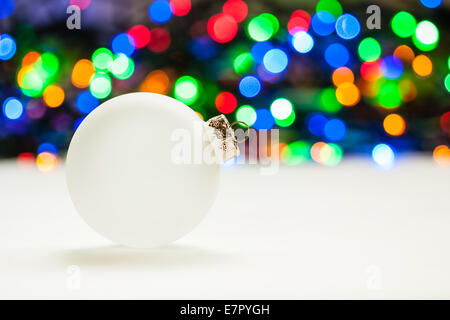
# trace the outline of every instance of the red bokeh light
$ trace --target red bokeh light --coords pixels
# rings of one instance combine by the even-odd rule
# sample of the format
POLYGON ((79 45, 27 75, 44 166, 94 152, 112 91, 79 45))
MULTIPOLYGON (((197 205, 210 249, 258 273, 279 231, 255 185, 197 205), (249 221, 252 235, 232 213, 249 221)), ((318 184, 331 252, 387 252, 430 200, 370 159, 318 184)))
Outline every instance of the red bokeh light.
POLYGON ((247 5, 244 1, 240 0, 227 0, 223 6, 223 13, 232 16, 235 20, 236 22, 240 22, 244 20, 246 17, 248 13, 248 9, 247 5))
POLYGON ((151 30, 151 39, 149 44, 148 45, 148 49, 153 52, 157 53, 165 51, 170 45, 171 41, 171 37, 169 33, 166 29, 162 28, 155 28, 151 30))
POLYGON ((34 165, 35 161, 35 155, 32 153, 28 152, 24 152, 20 154, 19 154, 17 158, 17 165, 20 167, 29 167, 34 165))
POLYGON ((227 114, 232 112, 236 109, 237 105, 237 100, 233 94, 229 92, 223 92, 217 95, 215 100, 216 108, 222 113, 223 113, 227 114))
POLYGON ((443 131, 449 133, 450 135, 450 112, 447 112, 443 114, 440 119, 440 124, 443 131))
POLYGON ((305 11, 301 10, 297 10, 292 13, 290 20, 288 22, 287 28, 290 34, 293 35, 297 32, 300 31, 308 31, 310 26, 311 16, 305 11))
POLYGON ((369 62, 365 62, 362 64, 360 69, 361 75, 365 80, 370 81, 375 81, 381 77, 382 73, 379 61, 377 60, 378 61, 369 62))
POLYGON ((149 29, 143 25, 137 25, 129 29, 128 33, 133 39, 135 43, 136 48, 142 48, 146 46, 150 41, 151 37, 151 33, 149 29))
POLYGON ((290 34, 293 35, 297 32, 300 31, 308 31, 309 29, 309 22, 303 18, 302 18, 297 17, 293 18, 288 21, 287 28, 290 34))
POLYGON ((184 16, 188 14, 191 9, 191 1, 189 0, 171 0, 170 3, 171 10, 174 15, 177 16, 184 16))
POLYGON ((303 10, 297 10, 293 12, 291 16, 291 19, 296 18, 301 18, 307 21, 309 25, 311 18, 311 17, 309 13, 303 10))
POLYGON ((207 31, 211 38, 215 41, 221 43, 225 43, 231 41, 235 36, 238 30, 238 26, 236 20, 232 16, 225 14, 218 14, 211 17, 208 22, 207 27, 207 31))

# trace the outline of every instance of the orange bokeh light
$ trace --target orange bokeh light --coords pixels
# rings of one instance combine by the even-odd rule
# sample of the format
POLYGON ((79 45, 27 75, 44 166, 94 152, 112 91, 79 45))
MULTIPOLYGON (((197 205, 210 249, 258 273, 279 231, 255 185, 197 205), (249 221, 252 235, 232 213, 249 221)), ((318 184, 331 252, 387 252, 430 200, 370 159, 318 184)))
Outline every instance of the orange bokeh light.
POLYGON ((39 59, 40 55, 39 53, 34 51, 30 51, 23 57, 22 61, 22 65, 23 67, 34 64, 38 59, 39 59))
POLYGON ((204 118, 202 114, 200 112, 196 111, 195 111, 198 116, 203 120, 204 120, 204 118))
POLYGON ((441 166, 446 167, 450 167, 450 148, 449 148, 445 145, 439 145, 434 149, 433 153, 433 157, 436 162, 441 166))
POLYGON ((321 152, 323 148, 329 146, 324 142, 318 142, 314 144, 313 144, 310 151, 311 157, 315 162, 319 163, 323 163, 323 158, 322 160, 321 152))
POLYGON ((347 106, 353 106, 357 104, 359 102, 360 98, 360 92, 358 88, 355 84, 349 82, 345 82, 337 87, 336 92, 336 97, 339 103, 340 102, 342 105, 347 106))
POLYGON ((391 114, 387 116, 386 117, 383 122, 383 126, 385 130, 389 135, 396 136, 402 135, 405 132, 406 124, 404 120, 400 115, 396 114, 391 114))
POLYGON ((89 86, 91 79, 95 73, 95 69, 92 62, 90 60, 84 59, 80 59, 75 65, 73 69, 71 77, 72 83, 75 86, 79 88, 85 88, 89 86))
POLYGON ((64 92, 62 88, 56 85, 49 85, 45 90, 43 94, 43 99, 44 101, 49 107, 54 108, 58 107, 63 103, 65 96, 64 92))
POLYGON ((341 67, 339 68, 338 68, 333 72, 332 77, 333 84, 337 87, 341 84, 347 82, 353 83, 354 81, 354 76, 353 71, 346 67, 341 67))
POLYGON ((413 60, 412 65, 412 67, 415 73, 420 76, 423 77, 429 76, 431 73, 433 68, 431 60, 426 56, 424 55, 419 55, 413 60))
POLYGON ((415 55, 413 51, 409 46, 405 45, 399 45, 395 50, 393 54, 400 59, 405 62, 412 62, 415 57, 415 55))
POLYGON ((139 90, 143 92, 150 92, 162 94, 167 94, 169 90, 170 81, 167 73, 161 70, 154 70, 148 74, 144 81, 140 84, 139 90))

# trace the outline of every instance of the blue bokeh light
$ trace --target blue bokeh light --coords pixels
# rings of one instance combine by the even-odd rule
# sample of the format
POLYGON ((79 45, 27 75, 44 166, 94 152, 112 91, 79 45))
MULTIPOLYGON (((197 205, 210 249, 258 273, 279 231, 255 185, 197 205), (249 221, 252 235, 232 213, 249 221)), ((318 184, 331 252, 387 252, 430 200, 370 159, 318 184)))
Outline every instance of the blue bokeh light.
POLYGON ((261 84, 260 80, 256 77, 252 75, 249 75, 242 78, 239 83, 239 90, 242 95, 248 98, 251 98, 257 96, 261 90, 261 84))
POLYGON ((287 67, 289 62, 287 55, 283 50, 279 49, 271 49, 264 55, 263 62, 264 68, 268 71, 275 74, 283 72, 287 67))
POLYGON ((342 140, 345 136, 346 132, 346 126, 344 122, 342 120, 338 119, 330 119, 325 125, 323 131, 324 131, 324 135, 329 141, 333 141, 334 142, 342 140))
POLYGON ((253 45, 250 52, 254 61, 258 63, 262 63, 264 57, 267 52, 273 48, 272 44, 266 41, 262 42, 258 42, 253 45))
POLYGON ((325 51, 325 54, 324 54, 326 62, 332 67, 334 68, 338 68, 344 66, 349 62, 350 56, 348 49, 343 45, 339 43, 334 43, 330 45, 329 45, 325 51))
POLYGON ((21 101, 14 97, 8 97, 3 103, 3 113, 6 118, 10 120, 20 120, 23 115, 24 111, 24 107, 21 101))
POLYGON ((0 3, 0 19, 2 19, 6 18, 12 14, 15 8, 15 4, 14 0, 1 0, 0 3))
POLYGON ((57 152, 57 147, 53 144, 49 142, 44 142, 38 146, 37 153, 39 154, 43 152, 46 152, 51 153, 55 155, 57 155, 58 151, 57 152))
POLYGON ((433 9, 438 7, 442 4, 442 0, 420 0, 420 1, 425 7, 433 9))
POLYGON ((99 105, 99 100, 95 97, 92 95, 90 91, 84 91, 79 94, 76 101, 76 105, 79 112, 83 114, 88 114, 93 110, 99 105))
POLYGON ((164 23, 170 20, 172 16, 172 12, 171 7, 169 2, 165 0, 156 0, 150 4, 148 11, 149 16, 152 21, 156 23, 164 23))
POLYGON ((252 126, 254 129, 259 130, 269 130, 273 128, 275 124, 275 121, 271 113, 268 109, 260 109, 256 110, 256 120, 252 126))
POLYGON ((335 29, 335 23, 336 19, 334 17, 330 12, 324 11, 320 11, 316 13, 312 16, 311 22, 311 26, 314 32, 319 35, 322 36, 326 36, 332 34, 335 29))
POLYGON ((403 74, 403 70, 404 70, 402 61, 398 58, 398 57, 390 55, 392 56, 387 56, 383 58, 380 64, 381 70, 384 76, 388 79, 398 79, 403 74))
POLYGON ((314 45, 314 41, 310 34, 304 31, 298 31, 292 38, 292 45, 296 51, 303 54, 308 52, 311 51, 314 45))
POLYGON ((372 157, 375 163, 380 166, 386 169, 387 169, 391 168, 394 164, 395 158, 395 152, 393 148, 386 144, 382 143, 375 146, 372 151, 372 157))
POLYGON ((8 34, 5 33, 0 35, 0 60, 7 60, 11 59, 14 55, 16 51, 16 43, 14 39, 8 34))
POLYGON ((117 56, 121 53, 126 54, 124 55, 130 56, 135 52, 136 46, 135 48, 135 43, 132 37, 126 33, 120 33, 113 38, 111 45, 112 50, 117 56))
POLYGON ((307 118, 307 126, 309 131, 313 134, 317 136, 323 136, 324 134, 324 128, 327 122, 328 122, 328 118, 323 115, 319 113, 314 113, 307 118))
POLYGON ((85 118, 86 117, 79 117, 81 118, 77 118, 74 122, 73 126, 73 130, 76 131, 81 124, 85 118))
POLYGON ((196 59, 200 60, 204 60, 212 58, 217 55, 219 49, 217 45, 210 37, 206 36, 202 36, 192 39, 189 43, 189 47, 190 51, 196 59))
POLYGON ((354 38, 360 33, 361 29, 360 23, 356 17, 350 14, 343 14, 337 19, 335 27, 336 28, 336 32, 341 39, 349 40, 354 38))

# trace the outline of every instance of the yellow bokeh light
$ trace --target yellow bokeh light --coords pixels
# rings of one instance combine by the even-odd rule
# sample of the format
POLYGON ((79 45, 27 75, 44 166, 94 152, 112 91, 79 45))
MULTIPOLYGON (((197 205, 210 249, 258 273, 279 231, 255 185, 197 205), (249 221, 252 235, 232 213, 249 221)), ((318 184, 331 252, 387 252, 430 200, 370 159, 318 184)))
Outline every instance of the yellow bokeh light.
POLYGON ((43 172, 47 172, 52 170, 56 167, 57 163, 57 156, 49 152, 42 152, 37 155, 36 160, 36 164, 39 171, 43 172))

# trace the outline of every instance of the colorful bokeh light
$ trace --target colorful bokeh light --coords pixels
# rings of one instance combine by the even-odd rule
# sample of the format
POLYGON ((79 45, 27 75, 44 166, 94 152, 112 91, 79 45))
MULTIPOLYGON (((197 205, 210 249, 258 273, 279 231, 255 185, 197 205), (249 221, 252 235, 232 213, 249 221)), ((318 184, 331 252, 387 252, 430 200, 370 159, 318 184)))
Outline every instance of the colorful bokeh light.
POLYGON ((236 109, 237 105, 237 100, 235 96, 232 93, 228 92, 222 92, 217 95, 215 99, 215 103, 216 107, 219 112, 227 114, 232 112, 236 109))
POLYGON ((3 114, 7 119, 12 120, 18 120, 22 118, 24 111, 24 107, 21 101, 18 99, 14 97, 10 97, 6 99, 5 99, 3 103, 3 114))
POLYGON ((311 51, 314 45, 314 41, 310 34, 304 31, 299 31, 293 36, 292 40, 292 44, 295 50, 298 52, 303 54, 308 52, 311 51))
POLYGON ((337 35, 341 38, 345 40, 348 40, 353 39, 358 36, 361 30, 361 27, 359 22, 357 18, 354 16, 350 14, 342 14, 337 20, 335 26, 337 35))
POLYGON ((387 169, 391 168, 394 164, 395 160, 395 152, 392 147, 387 144, 382 143, 375 146, 372 151, 372 157, 375 163, 381 167, 387 169))
POLYGON ((381 47, 378 41, 375 39, 371 37, 367 37, 361 41, 358 47, 358 53, 361 59, 361 60, 369 62, 377 60, 381 55, 381 47))
POLYGON ((391 21, 391 26, 394 33, 398 36, 402 38, 406 38, 411 36, 414 34, 416 27, 417 22, 416 21, 415 17, 409 13, 405 11, 401 11, 394 15, 394 16, 391 21))
POLYGON ((161 24, 166 22, 170 20, 172 16, 172 10, 169 1, 163 0, 154 0, 150 5, 148 9, 148 14, 150 18, 153 22, 161 24))
POLYGON ((249 75, 242 78, 239 83, 239 90, 241 94, 245 97, 250 98, 257 96, 260 92, 262 87, 260 80, 255 76, 251 75, 249 75))
POLYGON ((181 101, 188 105, 193 104, 198 98, 200 94, 200 83, 194 78, 190 76, 182 76, 175 82, 174 89, 174 95, 176 99, 181 101))

